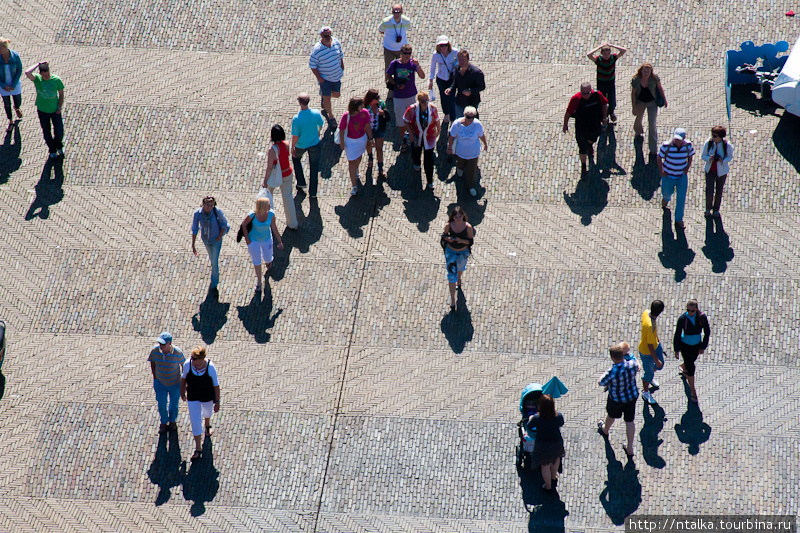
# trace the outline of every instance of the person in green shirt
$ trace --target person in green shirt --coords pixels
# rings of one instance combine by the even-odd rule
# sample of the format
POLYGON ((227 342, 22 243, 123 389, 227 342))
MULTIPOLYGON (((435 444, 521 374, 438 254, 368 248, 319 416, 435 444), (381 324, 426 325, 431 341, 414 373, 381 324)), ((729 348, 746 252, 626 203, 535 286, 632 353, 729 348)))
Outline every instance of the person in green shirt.
POLYGON ((29 67, 25 72, 26 77, 34 83, 37 92, 36 105, 45 141, 48 146, 50 158, 56 158, 64 155, 62 142, 64 130, 62 117, 61 113, 64 99, 64 84, 59 77, 51 74, 48 62, 39 62, 29 67), (39 74, 33 74, 33 70, 39 68, 39 74))

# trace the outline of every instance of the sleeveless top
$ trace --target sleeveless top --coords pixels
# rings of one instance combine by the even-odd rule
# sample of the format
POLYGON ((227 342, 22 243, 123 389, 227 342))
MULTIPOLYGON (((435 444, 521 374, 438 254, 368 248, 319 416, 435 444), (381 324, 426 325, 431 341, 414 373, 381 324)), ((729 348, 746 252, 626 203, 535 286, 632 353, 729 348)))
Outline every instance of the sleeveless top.
POLYGON ((271 224, 273 218, 275 214, 273 210, 270 209, 266 222, 260 222, 255 215, 255 211, 251 211, 248 216, 252 217, 252 228, 248 234, 251 241, 264 242, 272 239, 271 224))
POLYGON ((187 401, 195 401, 206 402, 215 400, 215 395, 213 381, 208 371, 209 366, 207 362, 206 367, 201 375, 195 375, 196 369, 192 368, 187 372, 186 381, 187 401))
POLYGON ((291 175, 293 170, 290 161, 290 151, 286 146, 284 142, 279 142, 272 145, 277 147, 277 163, 281 169, 281 174, 283 178, 285 178, 291 175))
MULTIPOLYGON (((448 236, 468 240, 467 225, 464 229, 460 232, 455 232, 450 226, 448 236)), ((469 244, 455 243, 447 243, 451 248, 456 251, 462 251, 470 246, 469 244)))

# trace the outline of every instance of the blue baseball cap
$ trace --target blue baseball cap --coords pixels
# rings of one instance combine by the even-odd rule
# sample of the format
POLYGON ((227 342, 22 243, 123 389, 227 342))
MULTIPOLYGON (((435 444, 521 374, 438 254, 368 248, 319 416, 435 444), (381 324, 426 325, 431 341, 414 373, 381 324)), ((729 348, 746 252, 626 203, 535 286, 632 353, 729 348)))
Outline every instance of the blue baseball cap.
POLYGON ((172 334, 167 331, 163 331, 160 335, 157 340, 158 343, 163 345, 172 342, 173 338, 172 334))

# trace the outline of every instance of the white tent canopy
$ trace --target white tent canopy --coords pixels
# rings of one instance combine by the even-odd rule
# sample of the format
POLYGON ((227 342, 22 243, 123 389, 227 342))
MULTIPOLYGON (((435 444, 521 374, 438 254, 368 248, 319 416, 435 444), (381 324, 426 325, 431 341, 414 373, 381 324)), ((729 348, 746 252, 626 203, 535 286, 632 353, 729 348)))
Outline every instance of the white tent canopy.
POLYGON ((790 113, 800 116, 800 37, 793 47, 787 60, 773 86, 771 97, 774 102, 782 106, 790 113))

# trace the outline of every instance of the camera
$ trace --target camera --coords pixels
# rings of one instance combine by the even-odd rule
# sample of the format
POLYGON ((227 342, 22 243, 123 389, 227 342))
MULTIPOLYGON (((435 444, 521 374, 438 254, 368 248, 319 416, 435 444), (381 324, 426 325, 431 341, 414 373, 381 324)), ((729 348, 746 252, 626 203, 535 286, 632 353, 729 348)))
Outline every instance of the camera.
POLYGON ((722 159, 722 157, 717 154, 715 154, 714 159, 716 161, 721 161, 722 159))
POLYGON ((396 37, 396 42, 399 43, 402 41, 402 36, 399 34, 397 34, 396 37))

